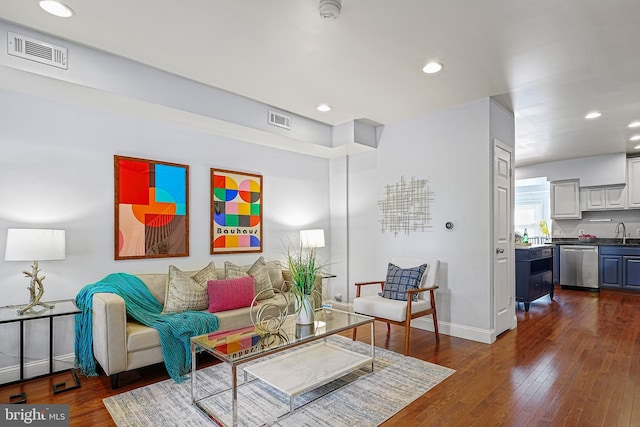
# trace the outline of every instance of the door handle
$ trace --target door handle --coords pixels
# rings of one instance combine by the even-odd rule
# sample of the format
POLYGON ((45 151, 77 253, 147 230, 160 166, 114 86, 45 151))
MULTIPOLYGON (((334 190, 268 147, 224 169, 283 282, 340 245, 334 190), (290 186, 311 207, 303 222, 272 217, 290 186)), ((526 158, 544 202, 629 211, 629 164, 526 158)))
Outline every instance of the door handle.
POLYGON ((504 249, 502 248, 497 248, 496 250, 496 254, 499 254, 504 253, 504 249))

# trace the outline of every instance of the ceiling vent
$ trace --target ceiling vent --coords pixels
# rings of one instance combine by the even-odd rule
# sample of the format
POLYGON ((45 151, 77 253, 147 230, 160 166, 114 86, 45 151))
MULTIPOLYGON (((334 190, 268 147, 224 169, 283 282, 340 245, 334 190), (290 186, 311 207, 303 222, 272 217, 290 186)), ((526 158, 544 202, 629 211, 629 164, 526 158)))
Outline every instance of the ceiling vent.
POLYGON ((67 48, 58 46, 28 37, 14 33, 8 32, 7 42, 8 40, 7 50, 8 54, 63 69, 67 70, 67 48))
POLYGON ((291 117, 269 110, 268 113, 268 124, 280 127, 289 130, 291 129, 291 117))

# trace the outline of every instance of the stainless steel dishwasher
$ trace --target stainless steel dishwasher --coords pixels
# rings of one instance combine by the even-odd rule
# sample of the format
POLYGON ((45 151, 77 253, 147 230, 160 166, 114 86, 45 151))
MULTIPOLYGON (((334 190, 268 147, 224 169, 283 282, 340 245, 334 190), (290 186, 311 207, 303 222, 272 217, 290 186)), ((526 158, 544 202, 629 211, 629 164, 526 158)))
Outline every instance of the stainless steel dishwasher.
POLYGON ((599 288, 598 273, 598 246, 578 245, 575 246, 565 245, 560 246, 560 282, 562 286, 595 289, 599 288))

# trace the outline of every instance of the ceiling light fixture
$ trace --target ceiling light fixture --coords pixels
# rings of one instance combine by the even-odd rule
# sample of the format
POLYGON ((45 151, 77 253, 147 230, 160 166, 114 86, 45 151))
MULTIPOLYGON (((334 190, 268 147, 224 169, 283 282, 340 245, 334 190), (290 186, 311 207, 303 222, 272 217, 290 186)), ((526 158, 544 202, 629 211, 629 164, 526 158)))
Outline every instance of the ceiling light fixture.
POLYGON ((39 6, 45 11, 51 14, 56 16, 65 18, 73 16, 75 13, 70 7, 65 4, 58 1, 50 0, 39 0, 39 6))
POLYGON ((630 140, 631 141, 636 141, 640 140, 640 135, 635 135, 631 137, 630 140))
POLYGON ((628 126, 629 128, 633 128, 640 127, 640 121, 633 121, 635 122, 631 122, 628 126))
POLYGON ((439 62, 432 61, 425 65, 422 69, 424 73, 431 74, 437 73, 442 70, 443 66, 443 64, 439 62))
POLYGON ((635 147, 634 145, 634 149, 638 150, 639 148, 640 150, 640 145, 636 145, 635 147))
POLYGON ((320 104, 316 107, 317 111, 322 112, 327 112, 331 111, 332 107, 330 105, 326 104, 322 103, 324 104, 320 104))
POLYGON ((602 115, 601 113, 597 111, 593 111, 585 115, 585 119, 593 119, 598 118, 602 115))

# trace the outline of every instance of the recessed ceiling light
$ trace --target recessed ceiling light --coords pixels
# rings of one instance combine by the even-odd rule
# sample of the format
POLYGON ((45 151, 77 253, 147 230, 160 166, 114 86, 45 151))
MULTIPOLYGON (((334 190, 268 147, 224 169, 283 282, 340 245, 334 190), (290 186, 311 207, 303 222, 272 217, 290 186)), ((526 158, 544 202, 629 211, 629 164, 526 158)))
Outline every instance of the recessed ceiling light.
POLYGON ((640 135, 635 135, 631 137, 630 140, 631 141, 636 141, 640 140, 640 135))
POLYGON ((635 121, 631 123, 628 126, 629 128, 633 128, 640 127, 640 121, 635 121))
POLYGON ((588 119, 594 119, 600 117, 602 114, 600 112, 594 111, 585 115, 585 118, 588 119))
POLYGON ((42 9, 51 14, 60 17, 70 17, 74 15, 74 11, 70 7, 65 4, 58 1, 50 0, 39 0, 39 5, 42 9))
POLYGON ((429 74, 433 74, 438 72, 442 70, 443 66, 443 64, 439 62, 430 62, 424 66, 422 70, 424 71, 422 72, 429 74))
POLYGON ((330 105, 326 104, 321 104, 316 107, 316 109, 320 112, 327 112, 331 111, 332 107, 330 105))

